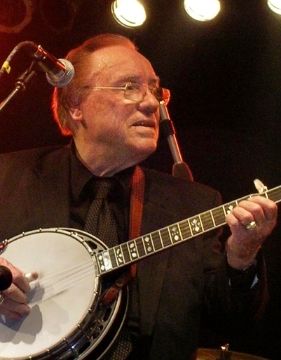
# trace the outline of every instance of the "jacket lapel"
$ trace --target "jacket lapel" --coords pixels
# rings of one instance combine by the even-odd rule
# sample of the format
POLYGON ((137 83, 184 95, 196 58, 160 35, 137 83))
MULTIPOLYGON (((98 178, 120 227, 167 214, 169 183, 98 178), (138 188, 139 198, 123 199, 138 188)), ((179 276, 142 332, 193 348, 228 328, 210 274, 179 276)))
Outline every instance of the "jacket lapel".
MULTIPOLYGON (((162 290, 163 283, 170 252, 164 251, 162 252, 151 256, 141 261, 138 265, 138 278, 140 301, 140 309, 142 322, 140 325, 142 334, 149 335, 152 333, 159 304, 160 295, 162 290)), ((169 224, 171 221, 171 214, 165 211, 163 207, 150 203, 146 203, 144 210, 142 232, 144 234, 162 228, 165 224, 169 224), (153 228, 151 228, 151 221, 153 221, 153 228)))
POLYGON ((40 163, 35 171, 38 178, 38 196, 40 204, 40 208, 42 213, 42 227, 69 227, 69 190, 70 154, 69 147, 64 147, 50 154, 42 167, 40 163))

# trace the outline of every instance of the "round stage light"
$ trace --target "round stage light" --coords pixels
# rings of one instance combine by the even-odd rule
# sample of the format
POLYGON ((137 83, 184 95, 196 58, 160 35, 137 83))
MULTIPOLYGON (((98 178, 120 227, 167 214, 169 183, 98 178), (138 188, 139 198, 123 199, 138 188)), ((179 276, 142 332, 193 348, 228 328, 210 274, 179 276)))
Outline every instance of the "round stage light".
POLYGON ((146 18, 146 13, 143 5, 137 0, 115 0, 111 6, 112 13, 116 21, 123 26, 128 27, 136 27, 140 26, 145 22, 146 18))
POLYGON ((219 12, 221 8, 220 1, 218 0, 185 0, 184 2, 184 6, 185 10, 189 16, 190 16, 194 19, 200 21, 209 21, 216 17, 219 12))

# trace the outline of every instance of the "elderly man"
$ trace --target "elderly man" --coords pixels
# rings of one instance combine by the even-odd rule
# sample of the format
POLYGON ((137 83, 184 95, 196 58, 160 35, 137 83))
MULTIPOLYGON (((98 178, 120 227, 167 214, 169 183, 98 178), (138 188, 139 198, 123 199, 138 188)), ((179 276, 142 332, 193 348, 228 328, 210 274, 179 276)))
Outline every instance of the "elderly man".
MULTIPOLYGON (((165 93, 160 87, 160 81, 151 64, 136 48, 130 40, 119 35, 105 34, 89 39, 79 47, 70 51, 67 57, 75 67, 74 80, 64 88, 54 89, 53 108, 56 121, 64 134, 73 137, 70 145, 63 147, 36 149, 0 156, 1 219, 0 234, 2 240, 40 228, 65 229, 77 229, 83 237, 88 232, 98 237, 107 245, 94 255, 102 285, 96 309, 97 317, 101 306, 108 308, 120 298, 119 288, 128 288, 128 312, 116 331, 109 321, 95 343, 93 332, 88 337, 89 345, 67 337, 67 331, 61 335, 69 346, 63 346, 64 341, 53 341, 43 353, 49 358, 80 358, 139 359, 191 359, 197 347, 201 311, 204 306, 210 314, 220 313, 220 317, 250 319, 261 308, 263 288, 263 266, 257 256, 263 243, 275 225, 277 212, 275 203, 263 196, 256 196, 234 204, 218 224, 214 212, 207 211, 220 205, 220 197, 217 192, 204 185, 175 178, 169 175, 143 168, 138 165, 156 150, 159 133, 159 103, 165 93), (215 228, 226 221, 232 234, 222 243, 215 228), (109 194, 100 202, 100 184, 110 184, 109 194), (99 351, 100 343, 113 328, 115 334, 99 351), (131 238, 139 238, 126 247, 118 245, 131 238), (114 248, 114 252, 106 251, 106 247, 114 248), (143 258, 135 266, 134 259, 143 258), (189 217, 187 224, 180 221, 189 217), (127 266, 118 266, 123 261, 127 266)), ((30 287, 25 272, 12 257, 6 257, 4 250, 0 263, 12 270, 13 284, 1 294, 0 313, 5 320, 1 329, 5 329, 5 321, 12 320, 23 325, 35 311, 30 302, 30 287)), ((76 299, 84 297, 81 291, 62 311, 75 309, 76 299)), ((50 266, 67 255, 67 249, 55 259, 49 259, 50 266)), ((38 269, 30 269, 38 272, 39 282, 43 286, 45 274, 38 269)), ((30 355, 36 354, 37 346, 29 339, 30 355)), ((58 293, 45 300, 53 303, 64 294, 58 293)), ((44 263, 44 253, 36 256, 36 245, 29 258, 41 256, 44 263)), ((95 328, 95 314, 88 328, 95 328)), ((40 333, 41 329, 34 329, 29 325, 30 332, 40 333)), ((54 326, 61 327, 59 315, 54 326)), ((15 241, 23 243, 24 235, 15 241)), ((39 306, 43 312, 43 299, 39 306)), ((88 331, 87 325, 81 337, 88 331)))

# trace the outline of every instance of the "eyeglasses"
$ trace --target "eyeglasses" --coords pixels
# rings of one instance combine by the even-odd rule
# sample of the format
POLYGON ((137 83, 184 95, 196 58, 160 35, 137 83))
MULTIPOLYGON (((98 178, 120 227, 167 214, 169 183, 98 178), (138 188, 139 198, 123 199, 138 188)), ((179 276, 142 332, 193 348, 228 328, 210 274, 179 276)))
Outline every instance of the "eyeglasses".
POLYGON ((169 89, 157 86, 152 86, 145 84, 129 82, 123 86, 117 87, 119 86, 101 86, 91 87, 91 89, 98 90, 119 90, 124 92, 124 96, 125 98, 134 102, 141 102, 144 98, 148 90, 149 90, 152 95, 159 101, 164 101, 167 106, 170 99, 170 91, 169 89))

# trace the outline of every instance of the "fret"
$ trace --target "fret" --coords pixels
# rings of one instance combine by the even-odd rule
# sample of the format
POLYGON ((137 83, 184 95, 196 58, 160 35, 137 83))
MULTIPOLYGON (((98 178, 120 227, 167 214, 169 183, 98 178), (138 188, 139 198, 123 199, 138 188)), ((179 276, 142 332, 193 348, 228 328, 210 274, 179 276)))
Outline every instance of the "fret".
POLYGON ((162 249, 163 247, 162 241, 160 235, 158 231, 157 232, 153 232, 151 235, 152 240, 154 247, 155 251, 162 249))
POLYGON ((113 269, 114 268, 118 266, 117 261, 114 250, 114 248, 112 248, 108 250, 112 265, 113 269))
POLYGON ((268 196, 268 192, 263 192, 265 193, 256 194, 252 194, 248 197, 252 198, 254 196, 258 196, 256 195, 261 196, 266 198, 270 198, 268 196))
POLYGON ((138 238, 135 240, 139 256, 140 257, 142 257, 146 255, 146 253, 142 238, 138 238))
POLYGON ((160 234, 162 241, 164 247, 170 246, 172 243, 171 238, 169 232, 167 228, 165 228, 160 230, 160 234))
POLYGON ((151 240, 150 234, 143 236, 143 242, 146 253, 146 254, 153 253, 154 251, 153 244, 151 240))
POLYGON ((224 213, 225 211, 225 216, 230 213, 231 213, 234 208, 238 205, 238 202, 237 201, 233 201, 233 202, 228 203, 224 205, 223 204, 224 213))
POLYGON ((204 231, 203 225, 202 222, 201 214, 199 214, 198 217, 199 218, 202 231, 204 231))
POLYGON ((163 249, 165 247, 162 236, 161 237, 161 233, 159 229, 158 232, 161 242, 162 246, 163 249))
POLYGON ((121 246, 125 262, 126 263, 130 262, 131 260, 131 259, 127 243, 122 243, 121 246))
POLYGON ((201 233, 203 231, 202 224, 200 218, 200 216, 195 216, 191 218, 190 217, 189 222, 192 234, 193 235, 201 233))
POLYGON ((180 231, 182 235, 182 238, 185 239, 189 238, 193 235, 192 234, 191 230, 188 220, 183 220, 185 221, 181 221, 179 224, 180 231))
POLYGON ((240 202, 243 200, 248 200, 250 197, 258 195, 256 194, 252 195, 248 195, 236 200, 235 202, 237 206, 239 203, 240 202))
POLYGON ((165 228, 167 229, 169 236, 170 241, 171 240, 171 243, 173 243, 172 239, 173 240, 171 235, 169 227, 165 228))
POLYGON ((202 213, 200 217, 201 217, 201 221, 204 231, 206 231, 213 228, 215 225, 214 219, 213 218, 211 210, 206 212, 202 213))
POLYGON ((127 242, 128 246, 128 250, 129 250, 130 257, 132 260, 136 260, 139 257, 136 245, 134 240, 129 240, 131 241, 127 242))
POLYGON ((177 224, 179 231, 180 236, 183 241, 184 239, 184 238, 182 234, 182 232, 180 226, 180 222, 177 223, 177 224))
POLYGON ((179 224, 174 224, 170 226, 169 227, 169 231, 171 239, 173 243, 173 244, 178 242, 182 240, 180 229, 178 225, 179 224))
POLYGON ((223 206, 221 206, 216 208, 212 210, 211 210, 214 220, 215 226, 217 226, 223 224, 225 220, 225 216, 223 206))
POLYGON ((120 266, 125 264, 125 260, 124 258, 122 249, 120 245, 116 246, 115 245, 114 249, 116 260, 118 265, 120 266))
POLYGON ((281 187, 276 188, 272 189, 271 190, 267 192, 268 196, 268 198, 276 202, 279 202, 281 199, 281 187))
POLYGON ((210 212, 214 226, 215 226, 215 220, 213 214, 213 212, 211 210, 210 212))
POLYGON ((133 261, 143 258, 163 249, 169 247, 186 240, 225 224, 225 216, 231 212, 236 207, 240 201, 247 199, 252 196, 258 195, 263 196, 275 202, 281 201, 281 186, 280 186, 273 189, 265 191, 261 194, 247 195, 247 196, 217 207, 171 225, 138 238, 116 246, 110 249, 103 250, 93 255, 96 259, 96 263, 100 274, 104 274, 133 261))

